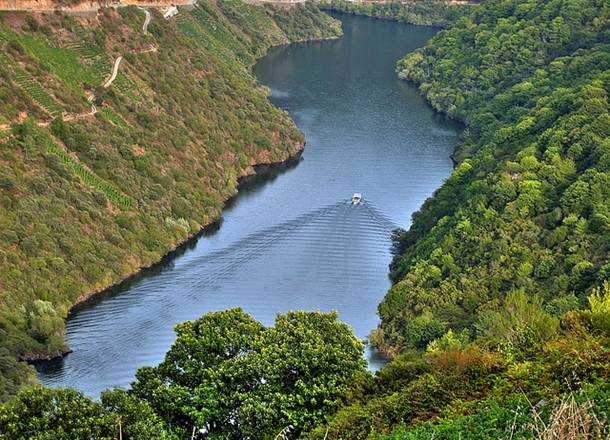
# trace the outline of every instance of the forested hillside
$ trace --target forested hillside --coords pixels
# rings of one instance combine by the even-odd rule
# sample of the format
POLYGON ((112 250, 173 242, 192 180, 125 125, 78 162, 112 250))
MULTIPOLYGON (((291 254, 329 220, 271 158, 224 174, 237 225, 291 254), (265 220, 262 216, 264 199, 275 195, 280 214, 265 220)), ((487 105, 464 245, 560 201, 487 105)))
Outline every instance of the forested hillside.
POLYGON ((416 83, 434 108, 467 123, 463 143, 455 155, 457 165, 451 176, 414 217, 410 230, 396 233, 397 256, 392 265, 393 286, 380 305, 381 325, 371 336, 371 342, 394 359, 372 381, 361 383, 351 403, 310 435, 317 439, 362 438, 420 439, 541 438, 609 438, 610 362, 610 159, 610 44, 608 2, 593 0, 488 0, 432 39, 425 47, 408 55, 397 64, 399 77, 416 83))
POLYGON ((322 9, 352 14, 368 16, 381 19, 393 20, 410 24, 443 27, 448 27, 459 18, 467 13, 470 7, 469 4, 452 3, 442 0, 401 2, 395 1, 384 3, 374 2, 356 2, 345 0, 324 0, 319 3, 322 9))
POLYGON ((181 9, 178 16, 168 21, 152 9, 152 21, 144 33, 144 12, 134 7, 104 10, 85 19, 59 14, 1 13, 0 18, 0 351, 0 399, 5 399, 27 375, 15 358, 51 357, 63 352, 63 321, 71 305, 151 264, 218 217, 225 200, 235 194, 239 177, 252 173, 254 164, 280 162, 302 150, 303 137, 286 113, 273 107, 248 67, 271 46, 297 40, 336 37, 341 32, 339 23, 309 4, 292 8, 257 7, 233 1, 216 3, 202 1, 191 11, 181 9), (118 76, 103 88, 119 55, 118 76))
POLYGON ((528 296, 539 295, 546 309, 555 315, 585 304, 588 293, 610 277, 610 170, 608 92, 610 81, 610 54, 607 4, 602 1, 583 0, 579 1, 488 1, 450 29, 437 35, 426 47, 408 56, 399 63, 400 77, 417 82, 432 106, 468 123, 466 140, 457 155, 459 163, 449 179, 414 217, 413 227, 399 239, 403 254, 394 261, 392 275, 395 284, 380 306, 382 324, 376 340, 380 345, 422 348, 449 329, 484 329, 509 292, 527 291, 528 296))

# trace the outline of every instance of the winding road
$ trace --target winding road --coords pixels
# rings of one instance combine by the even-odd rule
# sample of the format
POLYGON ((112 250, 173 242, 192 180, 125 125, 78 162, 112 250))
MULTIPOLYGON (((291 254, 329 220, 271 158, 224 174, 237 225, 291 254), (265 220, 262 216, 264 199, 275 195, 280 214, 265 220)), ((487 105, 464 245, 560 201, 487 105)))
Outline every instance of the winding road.
POLYGON ((142 32, 145 34, 147 34, 147 28, 150 22, 152 17, 149 11, 148 10, 141 7, 139 7, 145 14, 145 20, 142 27, 142 32))
MULTIPOLYGON (((62 120, 66 122, 78 119, 94 116, 98 110, 94 103, 95 95, 91 94, 88 98, 88 101, 91 106, 91 110, 88 112, 77 114, 68 114, 64 112, 61 116, 62 120)), ((116 58, 114 62, 112 71, 110 77, 101 85, 105 88, 110 87, 118 74, 118 70, 123 59, 122 55, 116 58)), ((152 19, 151 13, 146 9, 139 7, 145 14, 145 19, 142 26, 142 32, 147 35, 147 29, 152 19)), ((157 52, 157 48, 155 45, 151 44, 148 48, 140 51, 139 53, 157 52)), ((10 129, 10 124, 0 124, 0 131, 5 131, 10 129)), ((49 121, 39 122, 38 121, 37 126, 42 127, 48 127, 49 121)), ((190 1, 186 4, 194 4, 194 1, 190 1)))
MULTIPOLYGON (((116 78, 120 64, 123 59, 122 55, 116 58, 114 63, 112 72, 110 78, 104 82, 103 87, 108 88, 116 78)), ((139 7, 139 9, 143 10, 145 14, 145 18, 144 22, 142 26, 142 31, 145 35, 147 32, 147 28, 152 18, 150 12, 146 9, 139 7)), ((152 52, 157 50, 152 44, 150 49, 141 52, 152 52)))
POLYGON ((113 67, 113 69, 110 77, 103 85, 104 88, 108 88, 116 78, 120 64, 123 59, 123 56, 118 56, 115 60, 113 67))

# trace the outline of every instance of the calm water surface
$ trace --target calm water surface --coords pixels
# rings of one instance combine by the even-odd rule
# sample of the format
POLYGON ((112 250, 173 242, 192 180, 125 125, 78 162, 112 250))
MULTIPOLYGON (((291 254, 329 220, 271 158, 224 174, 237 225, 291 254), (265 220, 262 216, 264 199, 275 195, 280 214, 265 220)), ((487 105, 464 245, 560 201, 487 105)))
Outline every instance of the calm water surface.
MULTIPOLYGON (((293 309, 338 310, 341 319, 351 325, 358 337, 365 337, 378 323, 376 308, 389 286, 388 267, 391 258, 388 231, 394 225, 408 227, 411 215, 450 173, 452 166, 449 156, 456 144, 459 128, 432 112, 412 86, 398 80, 394 72, 395 61, 405 53, 423 45, 435 32, 431 29, 359 17, 341 16, 345 35, 339 40, 295 45, 274 49, 254 67, 256 76, 272 90, 272 102, 288 111, 306 136, 307 144, 301 163, 265 183, 247 186, 225 211, 221 228, 204 236, 179 255, 73 315, 67 322, 67 342, 74 352, 61 360, 39 368, 40 379, 48 386, 73 386, 96 398, 104 388, 129 385, 138 366, 158 364, 174 339, 172 328, 178 322, 196 318, 205 312, 239 306, 266 324, 272 324, 276 313, 293 309), (354 192, 362 192, 367 204, 352 207, 347 201, 354 192)), ((367 355, 373 368, 380 363, 371 352, 367 355)))

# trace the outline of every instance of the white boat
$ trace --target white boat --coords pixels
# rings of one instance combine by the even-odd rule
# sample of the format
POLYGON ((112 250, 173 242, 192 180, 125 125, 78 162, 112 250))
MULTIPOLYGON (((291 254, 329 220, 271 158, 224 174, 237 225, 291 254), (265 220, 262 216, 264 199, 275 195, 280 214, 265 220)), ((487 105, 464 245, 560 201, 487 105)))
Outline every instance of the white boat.
POLYGON ((352 204, 355 205, 360 204, 362 201, 362 194, 360 193, 354 193, 351 200, 352 204))

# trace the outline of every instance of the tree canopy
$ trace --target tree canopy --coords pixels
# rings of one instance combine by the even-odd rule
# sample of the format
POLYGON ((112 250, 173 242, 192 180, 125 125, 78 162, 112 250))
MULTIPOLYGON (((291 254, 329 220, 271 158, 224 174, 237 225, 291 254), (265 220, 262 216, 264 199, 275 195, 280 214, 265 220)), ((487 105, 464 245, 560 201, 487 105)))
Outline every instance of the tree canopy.
POLYGON ((448 330, 482 329, 481 321, 504 303, 506 296, 518 290, 537 297, 541 307, 559 316, 565 309, 585 306, 588 294, 610 277, 610 115, 609 110, 610 58, 607 3, 595 0, 546 1, 490 0, 474 8, 449 29, 438 33, 426 46, 405 57, 397 66, 401 78, 416 82, 431 104, 437 109, 468 123, 464 141, 454 156, 459 163, 450 177, 413 217, 412 227, 398 238, 399 255, 392 264, 393 286, 378 308, 383 322, 373 338, 379 347, 390 351, 397 347, 422 348, 448 330))
POLYGON ((176 327, 177 339, 159 366, 139 369, 132 387, 134 394, 145 400, 173 427, 205 429, 211 438, 272 438, 289 425, 292 431, 298 433, 311 429, 339 406, 346 397, 352 383, 365 374, 365 362, 363 358, 363 345, 353 334, 348 326, 337 321, 337 313, 293 312, 277 316, 274 327, 265 327, 240 309, 208 313, 198 320, 181 324, 176 327))

